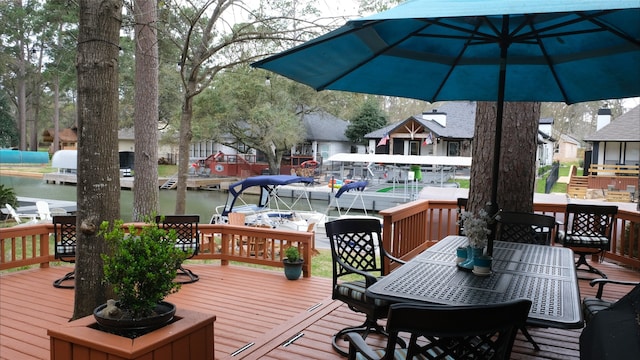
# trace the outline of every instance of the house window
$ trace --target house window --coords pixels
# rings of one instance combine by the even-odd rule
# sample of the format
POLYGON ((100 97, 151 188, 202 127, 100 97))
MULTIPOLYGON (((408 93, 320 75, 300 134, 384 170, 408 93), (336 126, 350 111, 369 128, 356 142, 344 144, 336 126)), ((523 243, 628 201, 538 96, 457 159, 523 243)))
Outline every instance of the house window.
POLYGON ((421 143, 422 142, 413 140, 409 142, 409 155, 420 155, 420 147, 421 143))
POLYGON ((460 156, 460 142, 448 142, 448 156, 460 156))
POLYGON ((404 155, 404 141, 400 139, 393 141, 393 154, 396 155, 404 155))
POLYGON ((329 156, 329 145, 327 144, 321 144, 319 147, 320 156, 324 159, 327 159, 329 156))
POLYGON ((242 154, 246 154, 249 152, 250 148, 245 144, 241 142, 237 142, 236 144, 238 153, 242 154))

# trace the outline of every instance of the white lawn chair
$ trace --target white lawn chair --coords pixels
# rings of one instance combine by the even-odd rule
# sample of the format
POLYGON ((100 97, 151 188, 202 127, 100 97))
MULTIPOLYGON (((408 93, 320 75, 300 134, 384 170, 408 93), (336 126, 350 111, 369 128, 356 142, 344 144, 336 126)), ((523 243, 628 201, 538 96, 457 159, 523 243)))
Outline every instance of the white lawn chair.
POLYGON ((18 214, 15 210, 11 205, 7 203, 5 206, 9 213, 18 224, 19 224, 23 223, 22 219, 29 219, 28 223, 33 223, 37 222, 37 214, 18 214))
POLYGON ((36 202, 36 206, 38 215, 40 220, 52 220, 52 216, 51 211, 49 207, 49 204, 45 201, 40 200, 36 202))

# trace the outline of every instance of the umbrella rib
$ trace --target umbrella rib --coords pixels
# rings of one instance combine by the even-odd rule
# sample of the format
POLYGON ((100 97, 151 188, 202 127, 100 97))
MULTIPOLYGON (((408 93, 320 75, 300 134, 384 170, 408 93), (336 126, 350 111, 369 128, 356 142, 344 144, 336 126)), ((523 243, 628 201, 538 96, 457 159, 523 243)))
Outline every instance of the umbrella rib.
MULTIPOLYGON (((562 94, 565 103, 569 103, 568 97, 564 87, 559 78, 557 73, 553 62, 546 49, 544 44, 539 36, 536 36, 538 45, 542 53, 544 58, 546 59, 546 63, 549 68, 556 83, 559 89, 562 94)), ((537 32, 534 24, 530 22, 530 26, 532 30, 533 34, 539 35, 539 32, 537 32)))
POLYGON ((610 26, 610 25, 606 24, 599 20, 594 18, 588 18, 587 20, 593 23, 598 26, 602 29, 608 31, 613 34, 637 46, 640 46, 640 40, 634 38, 625 33, 622 32, 617 29, 610 26))
MULTIPOLYGON (((613 10, 609 10, 587 15, 581 12, 575 14, 579 17, 537 29, 533 32, 529 32, 513 36, 514 42, 522 43, 531 39, 540 37, 544 38, 551 37, 558 37, 570 35, 575 35, 603 31, 607 30, 614 31, 607 26, 596 22, 597 17, 613 12, 613 10), (600 27, 600 29, 589 29, 577 31, 567 31, 551 33, 551 31, 568 27, 570 25, 581 23, 587 21, 591 22, 600 27)), ((526 26, 526 23, 533 24, 533 16, 528 16, 526 21, 521 24, 526 26)), ((521 26, 518 30, 522 28, 521 26)))
POLYGON ((475 26, 475 30, 473 32, 469 32, 470 37, 467 37, 467 40, 458 55, 449 68, 447 73, 442 80, 438 86, 432 97, 431 97, 429 102, 434 102, 442 90, 445 84, 459 63, 463 55, 468 48, 473 39, 480 25, 479 21, 475 26))
MULTIPOLYGON (((491 42, 494 41, 499 33, 498 29, 485 17, 482 17, 483 21, 478 21, 475 26, 472 30, 466 28, 445 23, 441 21, 437 20, 428 19, 424 19, 424 21, 436 26, 438 26, 452 30, 454 30, 464 34, 468 34, 474 36, 478 36, 473 39, 480 41, 480 39, 491 42), (493 31, 493 34, 480 32, 479 28, 482 22, 487 23, 493 31)), ((415 36, 422 37, 429 37, 447 39, 469 39, 469 36, 459 35, 445 35, 418 34, 415 36)))
MULTIPOLYGON (((350 73, 355 69, 360 67, 374 59, 381 54, 386 52, 398 44, 413 36, 417 32, 419 32, 428 27, 432 25, 428 22, 426 25, 419 28, 409 33, 405 36, 393 43, 389 44, 377 51, 372 53, 372 55, 350 67, 337 76, 336 76, 330 81, 316 87, 315 90, 321 91, 325 89, 344 77, 350 73)), ((366 27, 371 29, 374 33, 379 34, 372 25, 377 23, 381 21, 378 21, 367 23, 358 30, 361 30, 366 27)))

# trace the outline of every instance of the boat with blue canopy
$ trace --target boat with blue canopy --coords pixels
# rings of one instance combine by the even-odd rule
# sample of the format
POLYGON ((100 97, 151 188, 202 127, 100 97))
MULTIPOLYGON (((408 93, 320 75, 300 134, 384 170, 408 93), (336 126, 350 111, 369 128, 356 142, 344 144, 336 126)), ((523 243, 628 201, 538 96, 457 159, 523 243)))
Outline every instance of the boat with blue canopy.
POLYGON ((274 228, 287 228, 306 232, 310 224, 324 222, 324 214, 314 211, 311 205, 308 189, 314 182, 314 178, 289 175, 261 175, 252 177, 230 184, 227 201, 224 205, 216 208, 216 212, 211 219, 211 223, 228 223, 228 215, 233 212, 245 214, 245 224, 255 226, 268 226, 274 228), (278 188, 287 185, 297 188, 296 194, 291 203, 278 196, 278 188), (256 195, 256 187, 258 192, 257 201, 252 196, 252 201, 245 201, 243 195, 248 194, 256 195))

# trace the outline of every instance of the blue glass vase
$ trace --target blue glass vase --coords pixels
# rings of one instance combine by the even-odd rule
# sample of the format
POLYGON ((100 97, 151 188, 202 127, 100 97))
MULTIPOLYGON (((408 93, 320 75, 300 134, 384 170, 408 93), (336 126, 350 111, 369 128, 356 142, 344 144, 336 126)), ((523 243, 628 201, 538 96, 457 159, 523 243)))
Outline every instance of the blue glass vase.
POLYGON ((458 264, 459 267, 466 270, 471 271, 473 270, 474 266, 474 258, 478 257, 483 255, 484 248, 482 247, 476 247, 468 246, 467 251, 467 260, 464 261, 458 264))

